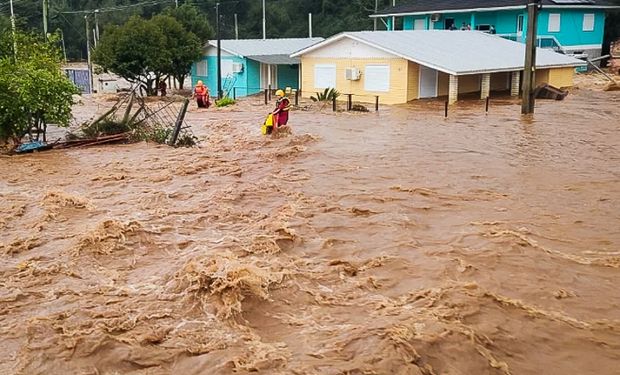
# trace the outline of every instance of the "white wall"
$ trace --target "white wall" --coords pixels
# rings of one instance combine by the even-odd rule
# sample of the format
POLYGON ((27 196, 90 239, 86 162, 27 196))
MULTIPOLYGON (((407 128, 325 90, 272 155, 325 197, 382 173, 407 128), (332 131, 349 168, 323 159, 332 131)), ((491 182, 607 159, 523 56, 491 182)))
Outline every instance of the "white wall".
MULTIPOLYGON (((204 55, 207 56, 217 56, 217 48, 209 46, 209 47, 206 48, 204 55)), ((232 56, 234 56, 227 52, 222 49, 221 52, 221 56, 225 57, 232 56)))
POLYGON ((349 38, 346 37, 342 39, 306 54, 303 56, 314 58, 355 58, 359 59, 380 58, 396 58, 398 57, 391 54, 372 47, 349 38))

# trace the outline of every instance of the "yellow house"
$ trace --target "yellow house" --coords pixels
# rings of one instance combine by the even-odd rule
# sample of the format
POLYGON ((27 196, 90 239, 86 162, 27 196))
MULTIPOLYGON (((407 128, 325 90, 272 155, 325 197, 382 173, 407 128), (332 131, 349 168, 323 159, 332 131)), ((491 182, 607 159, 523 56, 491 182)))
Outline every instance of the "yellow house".
MULTIPOLYGON (((459 94, 479 92, 482 99, 488 97, 492 91, 510 91, 513 96, 519 95, 521 75, 524 63, 525 45, 510 41, 497 36, 473 31, 425 30, 421 31, 379 31, 347 32, 339 34, 295 53, 291 57, 301 57, 301 82, 302 94, 307 97, 326 88, 334 88, 343 94, 353 94, 357 101, 373 102, 378 95, 381 103, 390 104, 404 103, 416 99, 448 96, 450 103, 456 102, 459 94)), ((546 83, 558 87, 572 87, 575 67, 585 65, 584 61, 541 48, 537 49, 536 84, 546 83)))

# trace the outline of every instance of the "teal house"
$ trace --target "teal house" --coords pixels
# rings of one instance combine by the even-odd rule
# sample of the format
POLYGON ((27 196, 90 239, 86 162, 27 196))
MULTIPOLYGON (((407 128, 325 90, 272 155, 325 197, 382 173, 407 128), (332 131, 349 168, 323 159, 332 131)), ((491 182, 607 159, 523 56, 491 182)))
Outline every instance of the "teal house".
MULTIPOLYGON (((299 80, 300 70, 299 59, 289 57, 295 52, 310 46, 323 40, 323 38, 292 38, 288 39, 259 39, 221 40, 221 67, 222 87, 225 96, 242 97, 258 93, 269 88, 282 88, 301 89, 299 80)), ((191 70, 192 85, 201 80, 208 87, 213 96, 217 93, 217 41, 213 40, 206 45, 202 59, 194 63, 191 70)))
MULTIPOLYGON (((405 1, 399 0, 397 5, 383 10, 370 16, 382 20, 389 30, 421 30, 436 29, 459 30, 476 30, 495 34, 514 41, 525 42, 527 30, 527 0, 423 0, 405 1)), ((548 48, 567 54, 586 56, 591 59, 601 55, 606 15, 609 12, 620 10, 618 3, 611 0, 542 0, 539 16, 537 38, 539 47, 548 48)))

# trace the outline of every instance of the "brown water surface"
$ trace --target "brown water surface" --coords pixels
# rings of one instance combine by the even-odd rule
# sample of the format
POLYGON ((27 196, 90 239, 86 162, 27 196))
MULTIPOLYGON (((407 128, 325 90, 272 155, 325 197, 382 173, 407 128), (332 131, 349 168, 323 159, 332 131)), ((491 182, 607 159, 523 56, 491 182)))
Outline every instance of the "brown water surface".
MULTIPOLYGON (((105 146, 0 158, 0 338, 0 374, 222 374, 256 372, 275 374, 620 374, 620 93, 577 90, 562 102, 540 101, 534 118, 521 118, 516 101, 495 99, 487 116, 478 101, 458 105, 445 120, 441 102, 382 108, 378 115, 301 111, 291 113, 294 135, 277 139, 261 138, 258 126, 267 110, 250 100, 230 110, 191 111, 188 120, 201 140, 201 148, 177 149, 149 144, 105 146)), ((75 108, 80 116, 94 109, 88 105, 75 108)))

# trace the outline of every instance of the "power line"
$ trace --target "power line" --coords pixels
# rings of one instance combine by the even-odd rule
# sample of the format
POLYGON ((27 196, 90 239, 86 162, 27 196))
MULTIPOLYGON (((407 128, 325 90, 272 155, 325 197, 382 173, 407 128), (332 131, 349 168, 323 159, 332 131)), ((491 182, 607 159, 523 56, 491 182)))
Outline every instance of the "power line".
MULTIPOLYGON (((147 1, 140 3, 128 5, 111 7, 107 8, 99 8, 98 10, 100 13, 117 11, 142 6, 153 6, 168 3, 174 2, 174 0, 150 0, 152 1, 147 1)), ((93 9, 91 10, 69 11, 59 12, 62 14, 89 14, 93 13, 98 9, 93 9)))

